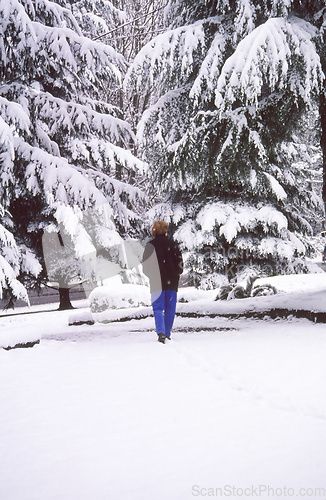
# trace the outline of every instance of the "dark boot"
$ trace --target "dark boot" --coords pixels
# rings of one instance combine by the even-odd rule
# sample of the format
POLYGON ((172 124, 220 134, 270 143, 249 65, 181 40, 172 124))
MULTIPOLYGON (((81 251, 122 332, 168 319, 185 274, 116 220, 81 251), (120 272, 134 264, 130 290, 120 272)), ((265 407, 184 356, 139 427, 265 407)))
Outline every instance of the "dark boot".
POLYGON ((159 333, 158 336, 158 341, 164 344, 165 342, 165 337, 164 333, 159 333))

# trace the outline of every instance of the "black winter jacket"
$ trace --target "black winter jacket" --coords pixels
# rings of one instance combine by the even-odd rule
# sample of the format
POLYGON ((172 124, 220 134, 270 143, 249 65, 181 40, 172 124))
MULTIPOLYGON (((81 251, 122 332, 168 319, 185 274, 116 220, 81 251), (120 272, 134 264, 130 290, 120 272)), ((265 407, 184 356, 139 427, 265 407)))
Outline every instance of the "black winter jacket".
POLYGON ((143 256, 143 270, 150 280, 150 289, 151 293, 160 291, 161 290, 178 290, 179 278, 183 271, 183 259, 177 243, 172 239, 164 235, 159 235, 146 244, 145 250, 143 256))

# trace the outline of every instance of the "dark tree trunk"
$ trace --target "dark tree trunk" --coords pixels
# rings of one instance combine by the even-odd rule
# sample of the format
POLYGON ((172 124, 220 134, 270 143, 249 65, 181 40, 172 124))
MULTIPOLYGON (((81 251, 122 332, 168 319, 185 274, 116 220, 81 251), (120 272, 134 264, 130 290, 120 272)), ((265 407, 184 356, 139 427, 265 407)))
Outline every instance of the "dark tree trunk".
POLYGON ((323 199, 325 207, 326 205, 326 98, 325 93, 322 92, 320 98, 320 108, 321 130, 321 147, 323 155, 323 199))
POLYGON ((69 293, 70 292, 69 288, 64 288, 60 287, 59 290, 60 302, 59 306, 59 310, 66 310, 75 308, 71 305, 69 293))

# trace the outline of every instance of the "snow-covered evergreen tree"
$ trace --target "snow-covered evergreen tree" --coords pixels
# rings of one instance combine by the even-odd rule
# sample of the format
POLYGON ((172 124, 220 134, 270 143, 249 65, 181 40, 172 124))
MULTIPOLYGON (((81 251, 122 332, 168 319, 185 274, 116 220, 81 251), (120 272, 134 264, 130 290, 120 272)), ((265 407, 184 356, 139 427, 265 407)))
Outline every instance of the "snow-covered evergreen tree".
POLYGON ((167 200, 152 211, 150 215, 164 217, 177 227, 177 237, 189 255, 188 266, 195 282, 205 281, 210 273, 226 270, 230 276, 244 264, 262 267, 270 273, 304 268, 298 257, 305 255, 310 248, 306 236, 311 234, 314 212, 322 209, 322 203, 315 191, 308 171, 322 166, 318 151, 311 155, 311 144, 302 144, 300 133, 306 112, 311 115, 317 112, 325 81, 321 57, 326 15, 324 0, 294 0, 217 0, 213 2, 182 0, 170 0, 166 12, 167 31, 155 38, 140 51, 128 71, 125 86, 132 96, 136 91, 143 94, 139 109, 138 136, 144 157, 150 166, 153 191, 160 187, 167 200))
MULTIPOLYGON (((12 216, 12 231, 17 243, 32 249, 41 260, 41 235, 49 224, 63 225, 77 245, 83 246, 80 228, 83 224, 83 210, 96 206, 106 206, 106 228, 97 223, 92 229, 93 245, 101 244, 105 249, 119 241, 119 234, 125 234, 137 219, 134 207, 144 194, 135 186, 143 165, 130 151, 134 136, 130 126, 123 120, 120 109, 111 103, 111 92, 119 83, 126 68, 124 58, 111 47, 85 37, 72 13, 69 1, 63 0, 57 3, 46 0, 0 0, 0 181, 0 203, 12 216)), ((7 278, 2 280, 2 286, 10 285, 11 275, 8 270, 7 278)), ((19 273, 15 259, 16 278, 19 273)), ((91 228, 87 222, 86 233, 91 228)), ((11 246, 15 243, 9 239, 11 246)))

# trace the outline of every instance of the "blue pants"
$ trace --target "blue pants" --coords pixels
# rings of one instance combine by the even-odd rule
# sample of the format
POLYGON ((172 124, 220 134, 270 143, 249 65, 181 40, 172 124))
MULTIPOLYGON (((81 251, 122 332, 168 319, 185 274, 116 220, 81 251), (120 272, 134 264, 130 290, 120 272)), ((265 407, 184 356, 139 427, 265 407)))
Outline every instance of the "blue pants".
POLYGON ((154 314, 155 326, 157 334, 162 333, 167 337, 170 336, 175 316, 177 297, 177 292, 170 290, 163 290, 160 294, 154 293, 151 294, 153 312, 154 314))

